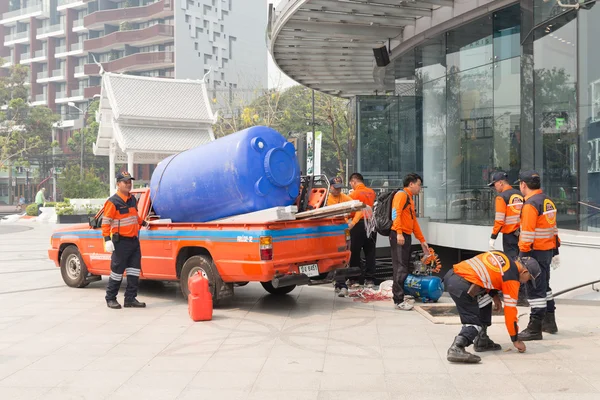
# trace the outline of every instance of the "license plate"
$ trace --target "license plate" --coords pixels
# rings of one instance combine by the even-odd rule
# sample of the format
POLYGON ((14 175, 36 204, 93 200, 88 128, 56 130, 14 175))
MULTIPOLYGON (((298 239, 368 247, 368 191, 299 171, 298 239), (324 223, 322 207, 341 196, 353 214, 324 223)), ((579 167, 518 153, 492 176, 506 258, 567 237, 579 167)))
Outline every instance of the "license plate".
POLYGON ((310 265, 305 265, 299 266, 299 272, 305 274, 309 277, 313 277, 318 276, 320 275, 318 267, 318 264, 308 264, 310 265))

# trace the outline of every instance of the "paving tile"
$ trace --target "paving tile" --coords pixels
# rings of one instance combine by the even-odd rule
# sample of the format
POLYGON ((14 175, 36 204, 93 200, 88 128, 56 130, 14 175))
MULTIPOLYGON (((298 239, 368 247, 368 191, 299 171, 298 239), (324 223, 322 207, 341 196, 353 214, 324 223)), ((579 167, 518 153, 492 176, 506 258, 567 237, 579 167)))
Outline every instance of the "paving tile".
POLYGON ((89 356, 79 356, 69 355, 65 356, 58 354, 53 354, 42 358, 34 363, 25 368, 28 370, 48 370, 71 371, 80 370, 97 359, 97 357, 89 356))
POLYGON ((564 372, 566 373, 549 375, 547 374, 543 375, 534 373, 517 375, 516 378, 531 393, 597 393, 600 399, 600 393, 596 387, 589 383, 583 378, 575 374, 564 372))
POLYGON ((495 379, 490 379, 490 371, 482 372, 477 370, 478 364, 464 365, 465 369, 470 369, 473 373, 456 374, 452 374, 452 381, 462 396, 475 396, 481 393, 493 393, 503 397, 506 394, 514 394, 529 393, 528 389, 513 375, 502 375, 494 376, 495 379))
POLYGON ((327 354, 325 357, 325 361, 323 369, 323 373, 355 373, 359 371, 363 371, 368 374, 384 374, 384 364, 382 360, 377 358, 365 358, 357 357, 351 354, 344 356, 333 355, 327 354))
POLYGON ((152 359, 152 355, 144 356, 122 356, 110 355, 105 355, 97 358, 83 368, 86 371, 111 371, 134 372, 141 369, 152 359))
POLYGON ((23 369, 5 378, 0 381, 0 387, 21 387, 28 388, 32 387, 35 388, 40 387, 51 388, 59 384, 69 377, 70 371, 50 370, 27 370, 23 369))
POLYGON ((261 390, 253 391, 248 395, 247 400, 283 400, 281 399, 290 400, 318 400, 319 393, 318 390, 310 390, 313 388, 307 387, 306 390, 261 390))
POLYGON ((6 387, 0 386, 0 399, 21 400, 28 400, 45 399, 48 392, 51 388, 37 387, 6 387))
POLYGON ((246 400, 249 394, 249 390, 245 391, 243 390, 221 389, 187 389, 178 395, 177 400, 205 400, 215 399, 238 400, 246 400))
POLYGON ((419 393, 419 396, 444 394, 456 398, 460 398, 459 393, 454 384, 451 375, 447 374, 442 374, 414 373, 410 373, 410 379, 407 379, 407 374, 385 374, 385 380, 388 393, 419 393))
POLYGON ((236 372, 236 371, 243 372, 260 372, 268 357, 234 357, 219 355, 215 355, 208 360, 201 369, 201 373, 207 371, 214 371, 236 372))
MULTIPOLYGON (((320 400, 364 400, 366 394, 362 391, 334 390, 336 391, 326 390, 319 391, 317 399, 320 400)), ((368 397, 372 399, 385 400, 389 400, 390 396, 388 392, 374 391, 368 391, 368 397)))
POLYGON ((256 381, 258 376, 258 372, 240 372, 208 371, 206 372, 199 372, 191 381, 188 386, 188 389, 221 389, 239 391, 249 392, 252 388, 256 381))
POLYGON ((359 370, 352 373, 351 372, 343 373, 322 373, 320 390, 332 390, 361 391, 365 392, 376 391, 380 391, 386 389, 386 377, 382 374, 373 374, 366 371, 361 371, 359 370))
POLYGON ((276 372, 262 371, 256 381, 254 388, 255 391, 284 390, 289 390, 293 391, 298 390, 305 390, 308 388, 314 388, 318 390, 321 381, 322 373, 318 372, 306 372, 292 373, 276 372))
POLYGON ((208 361, 212 357, 208 356, 199 357, 197 356, 193 357, 181 356, 161 356, 159 355, 147 361, 142 370, 147 371, 191 371, 198 372, 208 361))

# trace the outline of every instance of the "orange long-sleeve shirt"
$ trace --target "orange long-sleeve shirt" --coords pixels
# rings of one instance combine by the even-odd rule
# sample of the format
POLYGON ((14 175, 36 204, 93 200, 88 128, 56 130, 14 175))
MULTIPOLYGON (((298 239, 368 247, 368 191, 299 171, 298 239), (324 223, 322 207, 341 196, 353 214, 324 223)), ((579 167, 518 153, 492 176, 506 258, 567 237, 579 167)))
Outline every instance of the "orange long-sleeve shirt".
POLYGON ((398 233, 402 232, 410 235, 414 233, 415 236, 421 243, 426 242, 417 219, 413 201, 410 201, 412 195, 405 189, 402 191, 398 191, 394 196, 392 203, 392 227, 391 229, 398 233), (411 202, 405 207, 407 200, 411 202))
POLYGON ((142 218, 138 215, 136 199, 130 195, 127 197, 118 192, 105 202, 102 223, 102 234, 105 239, 110 238, 111 234, 118 232, 120 236, 127 237, 137 237, 140 226, 143 222, 142 218))
POLYGON ((525 202, 521 214, 521 230, 519 238, 519 250, 523 253, 528 253, 533 250, 556 250, 560 243, 556 221, 557 213, 557 209, 554 203, 540 190, 535 190, 525 197, 525 202))
POLYGON ((353 199, 349 196, 345 194, 340 192, 340 194, 339 195, 335 195, 331 193, 329 193, 326 204, 328 206, 341 203, 353 201, 353 199))
POLYGON ((519 268, 515 261, 509 259, 503 252, 495 251, 485 252, 470 259, 454 265, 454 272, 468 281, 488 290, 499 290, 503 292, 505 324, 512 341, 518 340, 518 336, 517 301, 520 284, 519 279, 519 268))
MULTIPOLYGON (((376 199, 376 195, 374 191, 366 186, 362 183, 359 183, 350 194, 350 198, 353 200, 358 200, 368 206, 372 208, 376 199)), ((352 221, 354 225, 362 219, 363 215, 363 211, 359 211, 354 214, 352 221)))

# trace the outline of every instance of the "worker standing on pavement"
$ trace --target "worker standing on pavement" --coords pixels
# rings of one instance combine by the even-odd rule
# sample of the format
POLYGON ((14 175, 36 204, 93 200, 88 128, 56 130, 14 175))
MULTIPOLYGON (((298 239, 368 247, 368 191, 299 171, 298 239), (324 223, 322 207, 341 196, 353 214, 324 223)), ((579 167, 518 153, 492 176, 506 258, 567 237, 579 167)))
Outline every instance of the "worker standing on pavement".
POLYGON ((444 277, 444 283, 446 289, 455 303, 463 325, 460 332, 447 352, 447 361, 462 363, 477 363, 482 359, 478 356, 468 352, 464 349, 474 342, 476 351, 495 350, 500 350, 501 346, 493 342, 487 335, 487 326, 491 326, 492 310, 492 305, 480 308, 479 299, 483 296, 490 295, 493 300, 495 310, 500 310, 501 306, 498 291, 503 292, 505 324, 514 346, 520 352, 525 352, 526 346, 520 339, 518 335, 518 323, 516 303, 520 283, 529 282, 535 287, 537 278, 542 273, 539 264, 532 258, 527 258, 517 261, 510 258, 501 251, 489 251, 455 265, 444 277))
POLYGON ((127 283, 124 306, 128 307, 143 308, 146 304, 137 300, 137 296, 141 264, 141 255, 139 237, 139 225, 146 226, 147 222, 138 216, 137 199, 130 194, 133 178, 127 171, 117 174, 117 192, 105 202, 102 223, 102 233, 105 243, 105 251, 111 253, 111 272, 107 286, 105 299, 109 308, 120 310, 121 306, 116 299, 125 271, 127 275, 127 283))
MULTIPOLYGON (((330 185, 329 194, 326 202, 326 206, 330 206, 336 204, 354 201, 351 197, 341 192, 342 187, 343 189, 343 182, 342 178, 338 176, 330 179, 330 185)), ((343 275, 342 277, 336 278, 335 284, 335 291, 339 297, 346 297, 348 294, 348 287, 346 283, 346 279, 343 275)))
MULTIPOLYGON (((503 252, 510 258, 515 259, 519 253, 518 240, 519 242, 520 215, 524 200, 521 192, 513 188, 508 181, 508 176, 504 171, 500 171, 493 174, 492 181, 487 185, 496 189, 497 195, 495 201, 495 219, 489 244, 491 250, 495 250, 495 242, 499 234, 502 233, 503 252)), ((527 294, 525 285, 520 286, 518 306, 530 306, 527 302, 527 294)))
MULTIPOLYGON (((364 286, 371 289, 374 285, 376 254, 376 231, 367 236, 367 233, 362 211, 357 211, 349 224, 351 236, 351 250, 350 267, 359 267, 363 271, 362 276, 364 280, 364 286), (365 251, 364 252, 366 260, 364 270, 361 264, 361 250, 365 251)), ((376 199, 376 193, 365 185, 363 176, 359 173, 353 173, 350 177, 349 182, 353 190, 350 194, 351 200, 358 200, 367 206, 372 208, 376 199)))
POLYGON ((524 341, 535 340, 542 340, 542 332, 554 334, 558 332, 555 316, 555 304, 550 286, 550 267, 552 263, 556 268, 559 264, 558 251, 560 242, 556 220, 557 216, 557 208, 551 199, 542 192, 540 175, 535 171, 524 171, 519 176, 520 190, 524 196, 525 202, 521 214, 521 223, 519 241, 519 257, 534 257, 541 267, 541 274, 534 287, 529 283, 527 289, 529 302, 531 306, 530 320, 527 328, 519 334, 519 339, 524 341))
POLYGON ((413 304, 404 300, 404 284, 411 270, 410 257, 412 238, 412 233, 421 244, 422 249, 425 254, 429 254, 429 249, 418 222, 413 201, 413 196, 418 195, 421 189, 422 179, 418 174, 410 173, 403 179, 403 190, 396 193, 393 197, 391 215, 392 225, 389 237, 391 250, 393 273, 393 281, 392 290, 394 303, 397 309, 404 310, 412 310, 413 304))
POLYGON ((46 202, 45 195, 45 189, 43 186, 37 193, 35 198, 35 202, 37 206, 37 215, 39 216, 41 212, 41 208, 43 207, 46 202))

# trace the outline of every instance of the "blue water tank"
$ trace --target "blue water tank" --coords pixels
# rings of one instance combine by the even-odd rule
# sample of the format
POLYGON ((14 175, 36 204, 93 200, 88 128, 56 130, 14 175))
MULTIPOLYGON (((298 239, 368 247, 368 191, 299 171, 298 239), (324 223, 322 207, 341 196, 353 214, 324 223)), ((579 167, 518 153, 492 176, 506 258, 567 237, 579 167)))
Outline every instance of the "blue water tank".
POLYGON ((404 288, 405 294, 410 295, 416 298, 420 298, 424 302, 437 302, 442 295, 444 290, 444 286, 441 279, 437 276, 421 275, 415 275, 409 274, 404 284, 404 288))
POLYGON ((299 193, 300 181, 300 170, 293 145, 275 130, 264 126, 255 126, 167 158, 160 162, 151 177, 151 197, 156 214, 176 222, 206 222, 278 206, 292 205, 299 193))

